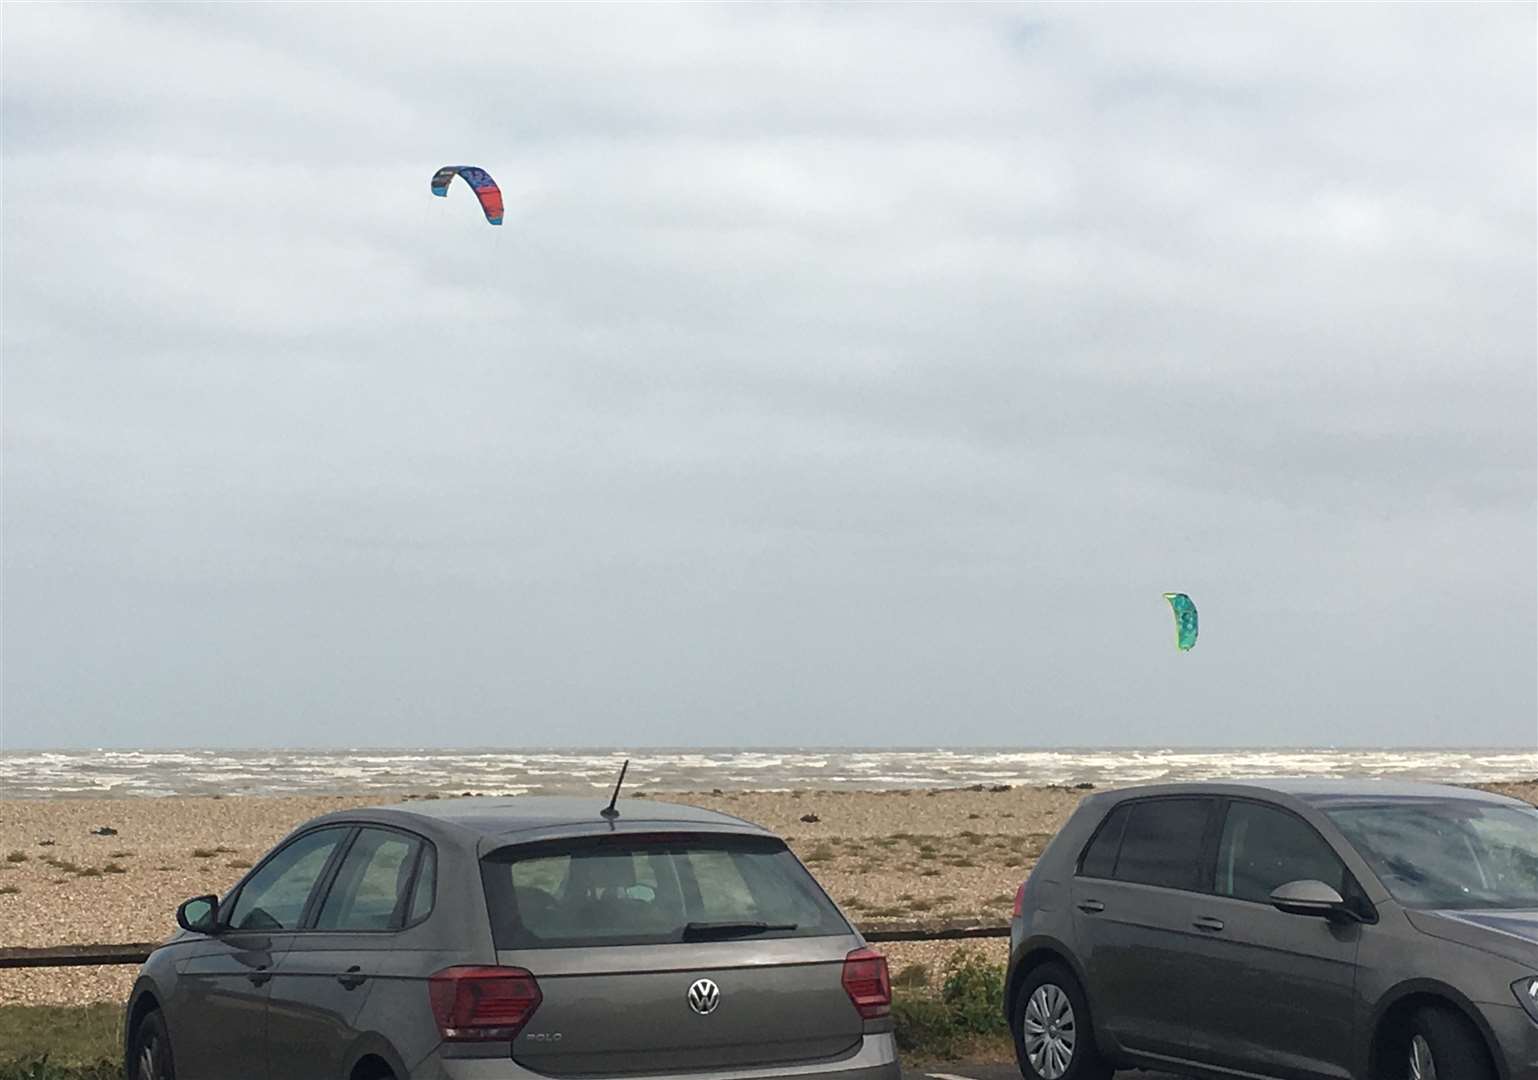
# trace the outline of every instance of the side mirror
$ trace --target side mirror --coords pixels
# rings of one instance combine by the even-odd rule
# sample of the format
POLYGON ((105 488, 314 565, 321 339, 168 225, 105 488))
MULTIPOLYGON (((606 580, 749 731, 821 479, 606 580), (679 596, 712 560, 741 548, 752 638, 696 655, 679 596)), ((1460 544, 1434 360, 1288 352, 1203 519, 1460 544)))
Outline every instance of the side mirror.
POLYGON ((206 895, 187 900, 178 907, 176 914, 176 920, 179 926, 185 930, 192 932, 211 935, 217 932, 218 898, 212 895, 206 895))
POLYGON ((1349 914, 1344 900, 1338 892, 1330 886, 1317 880, 1308 879, 1290 882, 1280 886, 1269 895, 1270 903, 1279 910, 1289 914, 1319 917, 1332 917, 1349 914))

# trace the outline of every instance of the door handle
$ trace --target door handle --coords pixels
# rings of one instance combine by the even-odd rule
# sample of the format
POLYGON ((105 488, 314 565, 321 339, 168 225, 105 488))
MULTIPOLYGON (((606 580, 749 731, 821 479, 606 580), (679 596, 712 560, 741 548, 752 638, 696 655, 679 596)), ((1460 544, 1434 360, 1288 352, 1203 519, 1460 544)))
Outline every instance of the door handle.
POLYGON ((272 979, 272 973, 268 971, 266 965, 264 965, 248 973, 247 978, 253 985, 259 987, 264 985, 272 979))
POLYGON ((1193 926, 1197 929, 1209 932, 1221 932, 1225 925, 1223 921, 1214 917, 1206 916, 1196 918, 1193 922, 1193 926))
POLYGON ((1077 907, 1083 912, 1090 914, 1095 914, 1102 913, 1105 909, 1105 905, 1101 902, 1097 900, 1085 900, 1078 903, 1077 907))
POLYGON ((368 977, 361 973, 360 966, 352 966, 344 973, 337 976, 337 980, 345 989, 352 990, 362 985, 368 977))

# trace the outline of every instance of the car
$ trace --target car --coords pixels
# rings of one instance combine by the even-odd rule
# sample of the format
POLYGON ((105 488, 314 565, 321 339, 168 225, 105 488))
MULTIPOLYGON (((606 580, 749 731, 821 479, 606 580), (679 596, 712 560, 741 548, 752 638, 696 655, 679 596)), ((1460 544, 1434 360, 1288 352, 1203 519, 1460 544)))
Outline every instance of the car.
POLYGON ((1016 893, 1004 998, 1021 1074, 1030 1080, 1105 1080, 1115 1068, 1140 1067, 1205 1077, 1293 1080, 1527 1080, 1538 1077, 1538 810, 1524 802, 1470 789, 1389 781, 1284 780, 1160 785, 1087 796, 1016 893))
POLYGON ((898 1080, 888 969, 778 836, 727 814, 651 800, 615 802, 553 797, 474 797, 332 813, 310 821, 288 836, 224 897, 200 896, 180 906, 178 935, 150 955, 133 987, 125 1019, 125 1058, 129 1080, 515 1080, 527 1077, 662 1075, 741 1080, 898 1080))

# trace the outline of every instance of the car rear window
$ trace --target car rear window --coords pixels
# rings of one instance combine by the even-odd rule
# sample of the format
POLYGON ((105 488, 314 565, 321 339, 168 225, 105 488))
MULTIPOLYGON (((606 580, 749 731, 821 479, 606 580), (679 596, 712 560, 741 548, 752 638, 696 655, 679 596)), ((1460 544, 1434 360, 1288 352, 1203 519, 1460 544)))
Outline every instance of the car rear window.
POLYGON ((498 949, 554 948, 837 935, 850 933, 848 925, 828 898, 782 842, 772 838, 692 835, 653 837, 605 837, 542 843, 503 849, 482 859, 482 873, 495 942, 498 949))

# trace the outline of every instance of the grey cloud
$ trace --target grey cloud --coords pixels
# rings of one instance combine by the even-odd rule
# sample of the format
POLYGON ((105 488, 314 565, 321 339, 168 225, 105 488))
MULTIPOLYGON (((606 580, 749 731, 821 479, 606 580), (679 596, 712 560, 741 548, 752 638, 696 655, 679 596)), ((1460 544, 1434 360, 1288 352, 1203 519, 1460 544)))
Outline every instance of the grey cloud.
POLYGON ((8 10, 5 49, 5 745, 216 743, 522 742, 1445 743, 1538 741, 1535 486, 1534 14, 1527 8, 1086 7, 293 7, 136 5, 8 10), (432 200, 426 176, 451 159, 486 164, 508 193, 508 225, 486 228, 466 192, 432 200), (1207 633, 1196 654, 1171 656, 1161 590, 1196 595, 1207 633))

